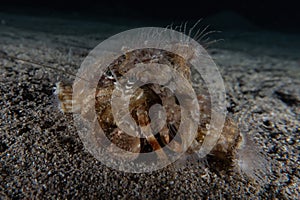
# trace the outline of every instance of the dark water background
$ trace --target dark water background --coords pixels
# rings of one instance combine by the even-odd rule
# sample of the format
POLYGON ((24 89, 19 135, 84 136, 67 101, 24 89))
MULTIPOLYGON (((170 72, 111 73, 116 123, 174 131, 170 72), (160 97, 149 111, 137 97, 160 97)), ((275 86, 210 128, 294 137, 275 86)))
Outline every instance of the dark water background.
MULTIPOLYGON (((237 14, 256 27, 260 29, 268 29, 281 32, 300 33, 300 16, 299 7, 295 1, 267 1, 263 0, 249 1, 194 1, 190 0, 174 1, 169 0, 165 1, 160 0, 139 0, 123 1, 119 0, 105 1, 88 0, 82 1, 60 1, 56 0, 48 1, 29 0, 31 1, 11 0, 5 0, 0 2, 0 12, 27 15, 32 15, 42 17, 52 17, 62 19, 77 19, 89 21, 107 21, 113 19, 115 23, 127 24, 131 25, 132 23, 139 24, 142 22, 146 25, 151 25, 151 26, 176 22, 195 21, 201 18, 205 19, 220 13, 228 12, 237 14)), ((239 28, 242 26, 234 16, 225 20, 223 16, 216 21, 212 21, 212 28, 239 28)), ((33 23, 31 26, 34 27, 33 23)))

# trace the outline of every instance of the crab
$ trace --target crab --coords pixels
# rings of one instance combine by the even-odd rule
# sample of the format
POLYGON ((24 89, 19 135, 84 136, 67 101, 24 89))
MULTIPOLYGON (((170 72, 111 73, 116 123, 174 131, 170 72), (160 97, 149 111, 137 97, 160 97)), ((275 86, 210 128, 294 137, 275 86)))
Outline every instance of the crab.
MULTIPOLYGON (((181 119, 180 105, 177 99, 168 88, 155 84, 146 84, 141 87, 136 89, 130 99, 129 108, 129 113, 139 127, 137 135, 146 132, 151 132, 145 137, 136 137, 128 134, 119 128, 112 112, 111 100, 113 92, 121 77, 125 75, 130 70, 140 63, 144 64, 155 63, 164 64, 174 69, 191 84, 191 64, 179 55, 167 51, 156 49, 139 49, 128 52, 121 56, 112 63, 110 65, 100 79, 96 89, 95 96, 90 98, 95 98, 95 110, 97 114, 97 119, 106 136, 113 144, 126 151, 134 153, 139 153, 156 152, 159 159, 165 159, 167 157, 163 151, 157 151, 166 146, 172 151, 179 152, 183 151, 182 142, 185 139, 183 134, 179 139, 175 138, 181 119), (157 105, 163 105, 165 110, 165 117, 166 121, 165 124, 154 118, 150 119, 149 112, 151 115, 151 107, 157 105), (150 127, 150 122, 156 126, 161 128, 159 132, 151 131, 154 127, 150 127)), ((224 126, 223 130, 218 141, 210 153, 219 159, 227 159, 235 153, 235 149, 238 148, 242 140, 242 136, 239 131, 237 126, 231 118, 227 117, 224 126)), ((195 140, 188 149, 187 153, 198 151, 208 132, 210 120, 211 106, 209 95, 207 91, 197 95, 197 99, 201 116, 195 140)), ((63 113, 81 112, 84 116, 85 109, 78 103, 76 99, 72 99, 72 85, 60 82, 56 86, 56 93, 60 102, 60 107, 63 113)), ((137 156, 128 157, 124 156, 124 159, 137 159, 137 156)), ((130 87, 130 83, 126 84, 130 87)))

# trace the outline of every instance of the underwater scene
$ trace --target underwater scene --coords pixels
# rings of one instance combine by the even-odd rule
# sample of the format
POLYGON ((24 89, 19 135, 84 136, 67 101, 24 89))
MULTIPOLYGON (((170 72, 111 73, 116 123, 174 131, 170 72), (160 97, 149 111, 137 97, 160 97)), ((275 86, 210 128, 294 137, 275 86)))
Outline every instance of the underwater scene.
POLYGON ((0 2, 0 138, 0 199, 231 199, 300 199, 300 185, 300 16, 296 4, 254 1, 242 4, 238 1, 224 2, 185 1, 177 3, 173 1, 120 1, 102 2, 90 0, 84 1, 6 1, 0 2))

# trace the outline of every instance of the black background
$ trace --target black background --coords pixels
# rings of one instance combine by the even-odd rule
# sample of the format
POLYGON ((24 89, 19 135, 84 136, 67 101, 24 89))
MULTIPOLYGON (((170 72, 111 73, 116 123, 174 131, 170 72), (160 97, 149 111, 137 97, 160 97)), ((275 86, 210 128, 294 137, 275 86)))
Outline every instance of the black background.
POLYGON ((254 24, 260 27, 282 31, 300 31, 300 7, 296 1, 267 1, 263 0, 249 1, 218 1, 214 0, 200 1, 182 0, 178 1, 148 0, 139 0, 123 1, 117 0, 99 1, 93 0, 71 1, 58 1, 60 0, 44 1, 31 0, 29 1, 5 0, 0 2, 0 12, 20 12, 29 14, 48 15, 59 15, 60 12, 65 15, 81 17, 81 16, 94 18, 101 17, 119 17, 139 19, 166 20, 176 21, 195 20, 215 14, 222 11, 232 11, 244 17, 254 24))

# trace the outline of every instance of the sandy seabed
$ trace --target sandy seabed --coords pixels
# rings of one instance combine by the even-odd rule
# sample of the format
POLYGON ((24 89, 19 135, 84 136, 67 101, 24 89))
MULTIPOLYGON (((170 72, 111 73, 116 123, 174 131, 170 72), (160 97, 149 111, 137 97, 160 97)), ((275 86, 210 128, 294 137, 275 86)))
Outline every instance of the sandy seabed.
POLYGON ((78 68, 91 49, 107 37, 131 27, 107 23, 85 23, 81 21, 53 20, 47 17, 46 22, 38 18, 15 16, 2 13, 0 29, 0 89, 1 93, 0 144, 0 199, 32 198, 45 199, 52 198, 57 199, 76 198, 89 199, 107 197, 127 199, 180 199, 184 198, 195 199, 298 199, 300 190, 299 158, 300 144, 300 36, 264 31, 249 32, 245 31, 235 31, 224 33, 224 41, 207 49, 218 65, 226 86, 229 112, 235 120, 247 128, 249 135, 274 163, 273 176, 265 185, 258 184, 242 173, 214 168, 214 162, 203 165, 192 165, 176 171, 171 167, 151 173, 133 174, 116 171, 103 165, 85 150, 69 115, 63 115, 59 110, 53 94, 53 88, 58 81, 71 81, 75 78, 61 71, 48 69, 37 65, 18 61, 6 57, 7 55, 49 65, 76 74, 78 68), (70 30, 61 33, 60 28, 70 30))

